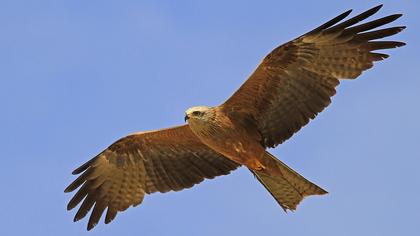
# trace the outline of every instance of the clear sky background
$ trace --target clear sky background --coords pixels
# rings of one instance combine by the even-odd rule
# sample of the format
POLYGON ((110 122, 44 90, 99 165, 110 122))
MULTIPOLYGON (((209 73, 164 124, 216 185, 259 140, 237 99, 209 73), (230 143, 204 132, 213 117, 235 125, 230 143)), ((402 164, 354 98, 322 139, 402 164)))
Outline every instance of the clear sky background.
POLYGON ((1 0, 0 5, 0 136, 1 154, 0 235, 240 235, 415 235, 418 231, 420 216, 420 149, 420 79, 419 75, 420 7, 417 1, 290 1, 137 1, 41 1, 1 0), (71 171, 121 137, 136 131, 156 129, 183 123, 184 110, 193 105, 218 105, 240 86, 264 56, 274 47, 308 31, 351 7, 358 13, 381 3, 386 4, 377 16, 395 13, 406 14, 393 25, 407 25, 408 29, 394 38, 409 43, 406 47, 387 51, 392 56, 353 81, 346 81, 341 84, 331 106, 291 139, 271 152, 306 177, 331 192, 327 196, 306 198, 295 213, 285 214, 273 199, 244 167, 232 174, 210 180, 183 192, 147 195, 142 205, 122 213, 109 225, 99 224, 92 232, 86 232, 86 220, 76 223, 71 222, 76 211, 66 212, 66 205, 71 196, 62 192, 73 178, 71 171))

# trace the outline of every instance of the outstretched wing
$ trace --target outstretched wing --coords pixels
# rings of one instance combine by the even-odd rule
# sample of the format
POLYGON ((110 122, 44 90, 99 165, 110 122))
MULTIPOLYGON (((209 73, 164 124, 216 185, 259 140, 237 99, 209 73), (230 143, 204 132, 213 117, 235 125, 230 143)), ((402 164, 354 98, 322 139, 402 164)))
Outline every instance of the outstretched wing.
POLYGON ((375 40, 393 35, 403 30, 403 26, 370 31, 376 28, 392 22, 401 16, 401 14, 390 15, 364 24, 354 25, 377 12, 382 7, 380 5, 341 23, 337 23, 350 14, 351 10, 340 15, 317 28, 275 49, 268 54, 250 77, 222 106, 225 112, 232 115, 236 119, 241 119, 257 129, 262 137, 261 143, 266 147, 273 147, 285 141, 317 115, 321 111, 331 103, 330 98, 336 93, 335 88, 339 83, 339 79, 353 79, 357 77, 364 71, 372 67, 374 61, 384 60, 388 55, 372 51, 398 47, 406 45, 402 42, 390 41, 381 41, 375 40))
POLYGON ((88 225, 88 230, 92 229, 98 222, 103 212, 107 209, 105 223, 110 223, 115 217, 118 211, 124 211, 130 206, 135 206, 141 203, 145 194, 156 192, 178 191, 201 182, 206 178, 212 179, 216 176, 229 174, 232 170, 236 169, 239 165, 212 150, 200 142, 187 125, 173 128, 130 135, 117 141, 97 156, 75 170, 73 174, 80 174, 80 176, 66 188, 64 192, 70 192, 80 187, 68 204, 67 209, 72 209, 83 201, 73 221, 76 221, 86 216, 93 206, 88 225))

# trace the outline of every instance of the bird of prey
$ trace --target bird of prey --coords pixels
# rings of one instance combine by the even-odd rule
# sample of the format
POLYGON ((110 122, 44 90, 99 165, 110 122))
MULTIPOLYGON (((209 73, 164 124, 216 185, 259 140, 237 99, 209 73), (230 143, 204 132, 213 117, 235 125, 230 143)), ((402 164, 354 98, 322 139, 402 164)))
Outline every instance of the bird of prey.
POLYGON ((170 128, 131 134, 117 141, 93 158, 72 172, 79 176, 65 189, 65 193, 79 189, 68 204, 67 209, 71 210, 81 203, 73 221, 78 221, 87 215, 93 207, 87 226, 88 231, 96 225, 106 209, 105 224, 110 223, 118 213, 143 202, 144 195, 156 192, 178 191, 192 186, 208 179, 227 174, 243 165, 250 170, 284 210, 294 210, 305 196, 327 194, 325 190, 306 179, 271 154, 266 150, 280 144, 287 140, 330 104, 331 98, 336 92, 335 88, 342 79, 355 79, 364 71, 372 67, 374 62, 385 59, 389 56, 375 51, 403 46, 403 42, 378 40, 398 33, 406 27, 402 26, 376 29, 399 18, 402 14, 395 14, 363 23, 359 23, 376 13, 382 6, 380 5, 344 21, 351 11, 347 11, 309 32, 276 48, 266 56, 242 86, 222 104, 214 107, 198 106, 187 109, 185 119, 187 124, 170 128))

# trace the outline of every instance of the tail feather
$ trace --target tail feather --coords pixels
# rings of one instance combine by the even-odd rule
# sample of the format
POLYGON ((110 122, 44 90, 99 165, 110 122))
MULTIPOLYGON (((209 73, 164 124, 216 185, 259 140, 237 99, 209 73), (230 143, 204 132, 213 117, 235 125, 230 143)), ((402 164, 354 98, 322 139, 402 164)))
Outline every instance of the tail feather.
POLYGON ((269 153, 266 152, 265 160, 267 169, 263 170, 251 170, 251 171, 259 181, 270 193, 279 204, 285 211, 290 210, 295 210, 304 197, 312 195, 322 195, 328 192, 303 177, 269 153))

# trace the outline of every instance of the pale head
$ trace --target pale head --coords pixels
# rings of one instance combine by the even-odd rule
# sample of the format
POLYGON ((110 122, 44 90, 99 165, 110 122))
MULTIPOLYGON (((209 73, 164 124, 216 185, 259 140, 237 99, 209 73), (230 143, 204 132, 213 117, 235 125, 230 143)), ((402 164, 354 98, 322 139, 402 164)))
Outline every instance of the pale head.
POLYGON ((212 108, 207 106, 196 106, 190 108, 185 111, 185 121, 191 123, 189 122, 202 121, 207 121, 211 116, 212 118, 212 108))

